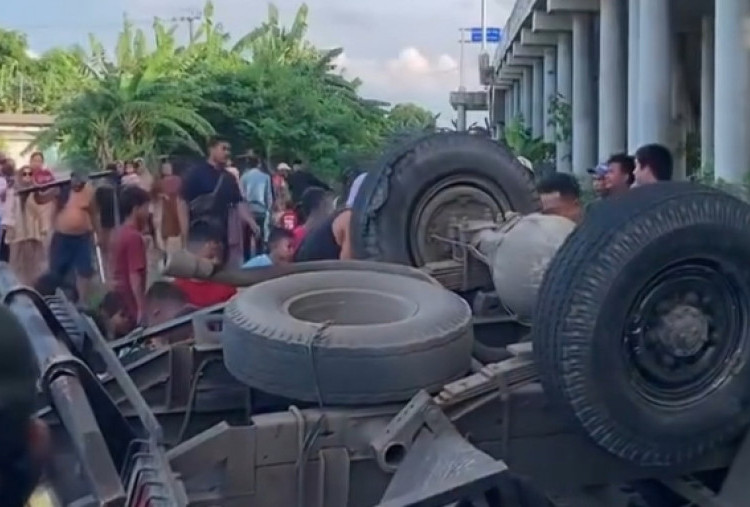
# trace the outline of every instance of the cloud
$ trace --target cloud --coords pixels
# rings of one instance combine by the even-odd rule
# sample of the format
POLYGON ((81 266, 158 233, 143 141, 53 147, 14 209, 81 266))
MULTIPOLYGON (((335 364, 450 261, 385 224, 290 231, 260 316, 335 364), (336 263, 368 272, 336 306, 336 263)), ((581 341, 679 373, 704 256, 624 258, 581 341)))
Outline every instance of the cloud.
POLYGON ((413 46, 402 48, 395 57, 382 59, 366 59, 350 57, 348 53, 341 54, 336 64, 347 78, 359 77, 363 82, 362 93, 395 102, 409 102, 422 103, 426 107, 435 107, 437 101, 444 101, 447 97, 448 91, 457 84, 458 63, 451 55, 445 54, 431 56, 413 46), (425 103, 425 97, 433 104, 425 103))
MULTIPOLYGON (((310 9, 308 34, 311 41, 322 48, 344 47, 347 55, 342 62, 348 76, 359 76, 364 82, 362 93, 367 96, 395 102, 414 102, 441 114, 444 119, 454 115, 448 103, 448 93, 458 85, 458 28, 478 25, 480 18, 480 0, 380 0, 367 2, 360 0, 307 0, 310 9)), ((126 11, 147 30, 152 16, 157 15, 167 19, 183 16, 203 4, 203 0, 113 0, 104 3, 91 0, 75 0, 86 7, 72 11, 56 0, 39 0, 45 17, 37 23, 58 27, 68 24, 81 27, 74 31, 58 28, 41 30, 34 34, 35 48, 45 49, 53 45, 86 44, 86 33, 92 31, 109 46, 114 46, 115 28, 119 27, 121 11, 126 11)), ((213 0, 216 9, 215 17, 234 37, 247 33, 267 17, 267 1, 213 0)), ((488 21, 491 26, 503 26, 515 0, 490 0, 488 4, 488 21)), ((465 54, 465 81, 468 88, 477 88, 476 46, 467 46, 465 54)), ((302 0, 273 0, 278 7, 283 23, 289 25, 302 0)), ((14 15, 19 25, 28 24, 27 12, 20 8, 4 13, 13 2, 0 2, 0 18, 13 24, 14 15)), ((178 32, 183 37, 187 32, 187 25, 181 22, 178 32)))

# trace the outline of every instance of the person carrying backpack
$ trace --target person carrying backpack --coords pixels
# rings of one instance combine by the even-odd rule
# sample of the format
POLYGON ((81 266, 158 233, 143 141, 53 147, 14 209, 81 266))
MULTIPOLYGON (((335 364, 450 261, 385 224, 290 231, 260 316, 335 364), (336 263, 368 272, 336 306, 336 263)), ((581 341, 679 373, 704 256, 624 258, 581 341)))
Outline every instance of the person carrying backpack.
POLYGON ((243 260, 243 251, 242 224, 249 226, 253 234, 257 237, 261 231, 248 206, 243 200, 237 180, 225 169, 230 153, 230 144, 224 137, 213 137, 208 144, 209 155, 207 159, 193 168, 188 174, 183 182, 182 195, 188 204, 189 224, 200 221, 208 223, 221 232, 224 239, 225 260, 228 265, 239 267, 243 260))

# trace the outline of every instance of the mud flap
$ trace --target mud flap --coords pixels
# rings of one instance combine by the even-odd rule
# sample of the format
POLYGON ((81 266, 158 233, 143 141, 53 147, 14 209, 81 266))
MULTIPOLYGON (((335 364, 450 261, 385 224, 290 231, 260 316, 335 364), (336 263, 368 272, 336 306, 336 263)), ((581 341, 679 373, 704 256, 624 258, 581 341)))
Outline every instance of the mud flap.
POLYGON ((506 477, 507 467, 504 462, 496 460, 476 448, 464 439, 443 413, 426 393, 419 393, 391 423, 381 438, 373 442, 373 446, 380 456, 382 465, 398 464, 394 475, 378 507, 433 507, 442 506, 465 500, 484 498, 495 495, 494 491, 506 477), (405 454, 399 459, 401 452, 405 454))

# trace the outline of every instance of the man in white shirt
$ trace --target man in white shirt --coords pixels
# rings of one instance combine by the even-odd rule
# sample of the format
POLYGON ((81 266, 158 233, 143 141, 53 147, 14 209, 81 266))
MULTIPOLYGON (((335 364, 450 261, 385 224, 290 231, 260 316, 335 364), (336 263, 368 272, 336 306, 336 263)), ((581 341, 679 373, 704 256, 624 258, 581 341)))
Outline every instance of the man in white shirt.
POLYGON ((265 245, 268 235, 268 227, 270 216, 273 206, 273 189, 270 175, 260 167, 260 161, 258 157, 252 154, 247 157, 248 170, 244 172, 240 178, 240 186, 244 199, 248 204, 256 222, 261 229, 261 237, 255 238, 256 242, 256 246, 255 253, 265 253, 265 245))

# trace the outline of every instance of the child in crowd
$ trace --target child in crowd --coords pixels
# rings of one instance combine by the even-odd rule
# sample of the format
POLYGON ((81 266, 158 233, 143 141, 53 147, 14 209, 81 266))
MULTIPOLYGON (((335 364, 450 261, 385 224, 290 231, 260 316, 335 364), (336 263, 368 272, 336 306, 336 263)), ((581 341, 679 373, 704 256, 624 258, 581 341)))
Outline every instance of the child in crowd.
MULTIPOLYGON (((176 278, 173 283, 185 293, 188 303, 198 308, 203 308, 227 301, 236 293, 236 289, 230 286, 209 281, 176 278)), ((188 240, 188 251, 201 258, 210 260, 218 265, 222 264, 224 247, 222 233, 206 221, 197 221, 191 225, 188 240)))
POLYGON ((152 284, 146 294, 146 305, 147 311, 146 326, 150 327, 158 325, 196 310, 194 306, 189 303, 185 292, 174 283, 161 280, 152 284))
POLYGON ((299 221, 298 214, 295 210, 293 205, 291 201, 286 201, 288 202, 284 205, 284 209, 278 214, 275 222, 278 227, 288 230, 293 230, 298 225, 299 221))
POLYGON ((142 324, 145 316, 145 300, 147 265, 146 246, 143 236, 143 232, 149 218, 149 208, 150 198, 148 193, 140 187, 131 186, 122 190, 120 201, 121 213, 123 224, 115 231, 110 250, 111 259, 110 264, 113 274, 114 291, 122 298, 123 307, 129 319, 136 324, 142 324))
POLYGON ((294 238, 293 233, 288 230, 280 228, 274 228, 269 235, 268 245, 269 253, 255 256, 244 264, 242 268, 256 268, 291 263, 294 252, 292 245, 294 238))
POLYGON ((99 305, 96 314, 100 330, 104 335, 107 340, 114 340, 125 336, 135 328, 135 323, 127 314, 124 300, 121 295, 113 291, 109 291, 104 297, 99 305))

